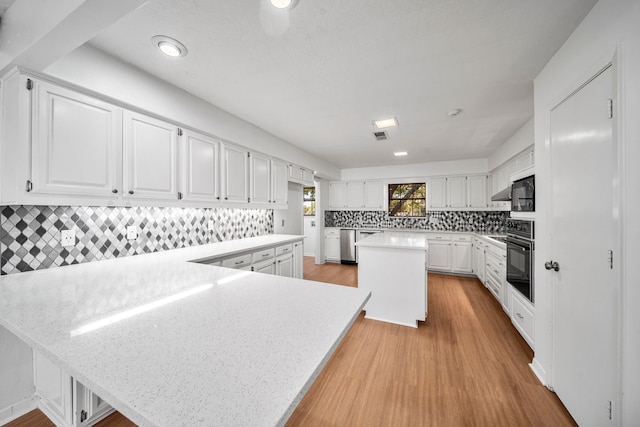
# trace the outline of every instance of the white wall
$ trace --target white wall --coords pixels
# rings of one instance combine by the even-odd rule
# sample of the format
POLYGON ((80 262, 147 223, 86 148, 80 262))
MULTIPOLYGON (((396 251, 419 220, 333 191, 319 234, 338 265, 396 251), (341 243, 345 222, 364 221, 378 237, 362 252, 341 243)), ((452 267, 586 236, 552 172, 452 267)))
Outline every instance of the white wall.
MULTIPOLYGON (((640 329, 640 289, 638 285, 640 276, 640 202, 640 70, 640 3, 636 0, 600 0, 563 46, 535 79, 535 133, 537 198, 536 229, 536 259, 541 260, 550 259, 550 237, 542 238, 538 236, 549 236, 549 219, 546 215, 550 185, 548 139, 550 124, 550 109, 604 65, 617 54, 619 87, 620 91, 617 108, 618 138, 621 151, 620 156, 621 178, 620 182, 621 200, 622 244, 620 262, 622 281, 621 311, 622 335, 622 426, 640 425, 640 329)), ((551 311, 548 275, 541 262, 536 262, 536 348, 534 364, 540 366, 543 375, 549 375, 551 367, 551 311)), ((593 203, 599 203, 595 194, 593 203)))
POLYGON ((395 165, 365 168, 342 169, 341 174, 341 180, 389 179, 398 178, 425 177, 430 176, 447 175, 485 173, 488 171, 487 166, 487 159, 471 159, 469 160, 449 161, 401 165, 395 165))
POLYGON ((195 96, 150 75, 96 49, 85 45, 72 52, 45 69, 45 73, 50 75, 163 117, 186 127, 191 127, 269 155, 313 169, 323 175, 338 178, 340 173, 337 167, 302 150, 231 114, 195 96))
POLYGON ((288 187, 288 209, 278 209, 274 210, 274 233, 277 234, 303 235, 303 186, 300 184, 289 182, 288 187))
POLYGON ((501 165, 526 149, 534 145, 535 136, 534 133, 534 119, 532 118, 527 122, 511 136, 508 140, 489 156, 488 161, 488 170, 490 171, 501 165))

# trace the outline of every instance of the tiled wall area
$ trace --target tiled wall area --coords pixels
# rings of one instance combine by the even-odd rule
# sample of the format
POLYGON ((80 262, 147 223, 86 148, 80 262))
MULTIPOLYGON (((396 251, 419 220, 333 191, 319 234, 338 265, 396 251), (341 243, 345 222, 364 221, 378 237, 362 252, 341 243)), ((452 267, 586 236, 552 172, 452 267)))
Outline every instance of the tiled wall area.
POLYGON ((273 210, 256 209, 199 208, 113 207, 12 206, 3 206, 0 217, 1 275, 52 267, 153 252, 273 233, 273 210), (76 233, 76 245, 68 248, 61 247, 60 242, 60 229, 74 229, 76 233), (126 225, 137 225, 139 236, 134 240, 126 240, 126 225), (209 221, 213 221, 213 230, 208 229, 209 221))
POLYGON ((325 211, 325 227, 373 227, 408 229, 421 229, 435 231, 484 232, 501 234, 505 232, 504 226, 510 212, 502 211, 428 211, 427 217, 389 218, 386 211, 325 211))

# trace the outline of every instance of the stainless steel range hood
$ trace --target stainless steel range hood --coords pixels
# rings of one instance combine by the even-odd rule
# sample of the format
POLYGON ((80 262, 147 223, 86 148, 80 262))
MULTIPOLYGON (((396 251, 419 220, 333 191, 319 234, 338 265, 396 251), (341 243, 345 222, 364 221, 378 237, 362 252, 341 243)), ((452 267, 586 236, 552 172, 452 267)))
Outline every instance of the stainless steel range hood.
POLYGON ((510 201, 511 199, 511 185, 495 194, 491 197, 491 201, 510 201))

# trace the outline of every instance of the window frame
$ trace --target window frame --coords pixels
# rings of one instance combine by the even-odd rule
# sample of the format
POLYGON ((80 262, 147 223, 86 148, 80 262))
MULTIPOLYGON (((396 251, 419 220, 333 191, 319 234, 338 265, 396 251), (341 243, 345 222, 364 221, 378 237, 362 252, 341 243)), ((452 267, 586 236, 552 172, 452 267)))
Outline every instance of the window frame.
POLYGON ((316 216, 317 211, 316 200, 316 187, 314 186, 307 186, 303 187, 303 216, 308 217, 312 217, 316 216), (307 214, 306 211, 306 203, 311 201, 313 210, 313 214, 307 214), (306 190, 308 189, 313 189, 313 198, 307 198, 306 195, 306 190))
POLYGON ((400 182, 391 182, 387 183, 386 200, 386 212, 389 218, 424 218, 428 217, 428 195, 427 193, 428 189, 427 180, 414 180, 416 181, 400 182), (391 215, 391 205, 393 201, 399 201, 403 202, 410 201, 416 201, 423 205, 423 215, 391 215), (422 186, 424 187, 424 197, 397 198, 393 198, 391 188, 393 186, 406 186, 408 185, 418 185, 414 193, 422 186))

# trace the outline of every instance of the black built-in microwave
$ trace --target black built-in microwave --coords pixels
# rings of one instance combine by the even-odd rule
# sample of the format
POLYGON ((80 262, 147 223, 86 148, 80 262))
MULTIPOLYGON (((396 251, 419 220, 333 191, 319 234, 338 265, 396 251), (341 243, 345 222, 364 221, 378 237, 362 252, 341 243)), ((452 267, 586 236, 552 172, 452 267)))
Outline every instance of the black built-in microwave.
POLYGON ((517 180, 512 183, 511 194, 511 211, 516 212, 535 212, 535 176, 531 174, 531 176, 517 180))

